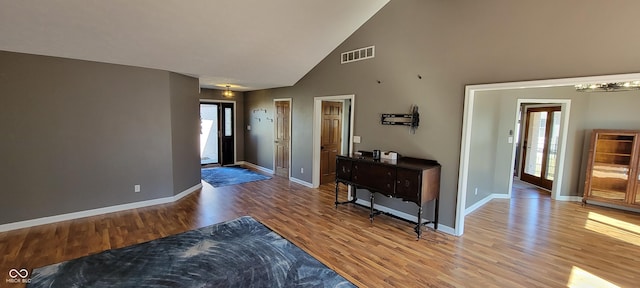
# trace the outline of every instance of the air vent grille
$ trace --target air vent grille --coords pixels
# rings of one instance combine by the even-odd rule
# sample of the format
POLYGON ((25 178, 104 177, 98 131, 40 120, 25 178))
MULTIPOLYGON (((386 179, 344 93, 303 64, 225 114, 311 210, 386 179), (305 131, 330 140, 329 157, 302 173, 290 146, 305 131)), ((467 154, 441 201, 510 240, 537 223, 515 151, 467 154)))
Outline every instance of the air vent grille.
POLYGON ((341 64, 342 64, 363 60, 373 58, 375 57, 375 46, 368 46, 370 47, 366 47, 357 49, 350 51, 345 52, 341 54, 341 64))

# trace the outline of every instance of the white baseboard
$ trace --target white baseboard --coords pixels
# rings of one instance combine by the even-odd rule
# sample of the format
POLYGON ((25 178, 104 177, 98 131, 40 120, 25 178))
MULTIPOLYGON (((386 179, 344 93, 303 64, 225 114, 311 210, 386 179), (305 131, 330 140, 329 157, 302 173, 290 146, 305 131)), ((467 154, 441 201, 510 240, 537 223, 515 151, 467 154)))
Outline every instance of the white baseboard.
POLYGON ((288 179, 292 182, 305 186, 310 188, 314 188, 312 183, 307 182, 293 177, 291 177, 288 179))
POLYGON ((464 210, 464 214, 465 216, 471 213, 484 205, 490 201, 494 199, 508 199, 511 197, 507 194, 491 194, 469 207, 464 210))
POLYGON ((249 162, 243 161, 239 161, 235 164, 247 166, 256 170, 270 174, 274 174, 275 173, 274 170, 263 167, 249 162))
POLYGON ((94 216, 126 210, 139 208, 156 205, 169 203, 177 201, 202 187, 202 183, 199 183, 174 196, 154 199, 100 208, 63 214, 58 215, 27 220, 5 224, 0 225, 0 232, 25 228, 41 225, 93 216, 94 216))
MULTIPOLYGON (((271 169, 266 168, 249 162, 244 161, 240 161, 235 164, 246 166, 256 170, 264 172, 270 174, 274 174, 275 172, 271 169)), ((289 181, 305 186, 311 188, 313 188, 313 184, 293 177, 289 177, 289 181)))
MULTIPOLYGON (((378 204, 374 204, 374 209, 385 212, 400 218, 417 223, 418 217, 404 212, 400 211, 384 206, 378 204)), ((441 224, 439 222, 437 230, 447 234, 454 235, 455 229, 441 224)), ((355 203, 369 207, 370 207, 370 202, 362 199, 357 199, 355 203)), ((430 223, 425 226, 432 228, 434 227, 433 223, 430 223)), ((423 219, 424 222, 431 221, 428 219, 423 219)))

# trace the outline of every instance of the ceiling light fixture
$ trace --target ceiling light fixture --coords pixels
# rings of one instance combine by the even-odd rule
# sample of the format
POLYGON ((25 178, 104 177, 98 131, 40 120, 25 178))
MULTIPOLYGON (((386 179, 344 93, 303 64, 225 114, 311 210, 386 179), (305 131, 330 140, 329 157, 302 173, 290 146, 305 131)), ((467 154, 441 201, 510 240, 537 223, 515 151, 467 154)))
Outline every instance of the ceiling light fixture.
POLYGON ((627 91, 640 90, 640 81, 628 81, 626 82, 600 83, 594 84, 581 84, 575 85, 576 91, 581 92, 616 92, 627 91))
POLYGON ((222 95, 225 97, 233 97, 233 93, 230 89, 230 85, 226 85, 226 90, 222 92, 222 95))

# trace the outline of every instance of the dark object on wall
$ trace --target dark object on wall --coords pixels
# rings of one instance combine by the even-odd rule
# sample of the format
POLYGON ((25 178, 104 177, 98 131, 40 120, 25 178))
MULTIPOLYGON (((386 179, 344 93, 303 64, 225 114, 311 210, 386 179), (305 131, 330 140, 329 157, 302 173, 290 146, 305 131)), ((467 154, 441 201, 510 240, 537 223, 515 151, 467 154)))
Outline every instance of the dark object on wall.
POLYGON ((394 125, 411 126, 411 133, 415 135, 415 130, 419 125, 419 119, 418 106, 416 105, 412 105, 410 114, 381 114, 381 125, 394 125))

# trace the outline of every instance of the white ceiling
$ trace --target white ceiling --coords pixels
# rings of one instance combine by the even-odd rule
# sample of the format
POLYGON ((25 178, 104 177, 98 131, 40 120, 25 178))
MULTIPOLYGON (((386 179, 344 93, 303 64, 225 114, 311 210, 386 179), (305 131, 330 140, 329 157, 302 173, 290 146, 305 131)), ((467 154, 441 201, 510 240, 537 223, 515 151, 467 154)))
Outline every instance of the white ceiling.
POLYGON ((234 91, 242 91, 289 86, 294 84, 386 4, 389 0, 203 0, 178 1, 156 0, 0 0, 0 50, 36 54, 160 69, 199 77, 201 87, 223 87, 229 83, 234 91))

